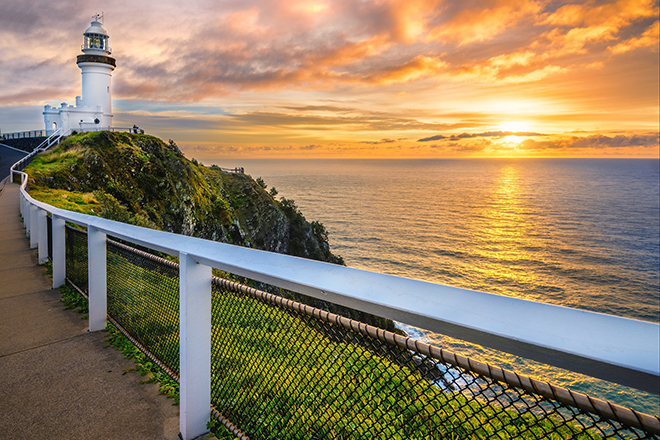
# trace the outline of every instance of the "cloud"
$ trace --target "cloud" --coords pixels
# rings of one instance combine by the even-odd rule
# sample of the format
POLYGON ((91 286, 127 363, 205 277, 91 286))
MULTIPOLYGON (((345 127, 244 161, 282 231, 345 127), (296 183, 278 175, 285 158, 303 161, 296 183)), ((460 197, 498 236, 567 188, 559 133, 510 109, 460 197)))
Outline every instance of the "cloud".
POLYGON ((438 135, 417 140, 417 142, 426 142, 446 139, 450 141, 456 141, 466 139, 484 137, 492 137, 501 138, 509 136, 530 137, 547 136, 544 134, 533 132, 522 132, 500 131, 489 131, 491 132, 475 133, 464 133, 447 137, 442 135, 438 135))
MULTIPOLYGON (((380 87, 424 81, 440 82, 452 78, 511 84, 539 81, 578 67, 544 62, 563 53, 582 53, 587 42, 604 40, 615 42, 621 29, 658 10, 652 0, 624 0, 607 4, 591 1, 578 5, 566 5, 554 10, 553 5, 534 0, 524 0, 513 3, 502 0, 485 0, 477 4, 436 0, 369 2, 355 2, 346 0, 306 2, 267 1, 224 2, 220 7, 210 0, 201 0, 193 7, 181 9, 173 2, 164 0, 155 11, 148 3, 130 6, 136 14, 125 15, 125 8, 130 2, 120 0, 108 6, 106 13, 107 27, 118 58, 118 68, 114 79, 116 97, 191 102, 233 95, 244 91, 331 90, 341 87, 380 87), (155 17, 145 23, 139 15, 148 10, 155 17)), ((42 0, 10 3, 0 18, 0 41, 15 41, 4 50, 0 49, 1 58, 21 59, 22 55, 55 54, 59 63, 75 58, 77 44, 88 19, 83 12, 65 16, 70 10, 42 0), (72 51, 70 55, 62 55, 62 48, 72 51), (29 49, 20 42, 31 41, 29 49)), ((630 34, 626 44, 612 46, 614 52, 649 43, 652 33, 649 29, 646 34, 630 34)), ((47 77, 44 66, 37 69, 20 68, 24 72, 36 71, 38 76, 47 77)))
POLYGON ((42 101, 44 95, 47 96, 53 96, 55 97, 64 93, 63 89, 51 87, 42 87, 34 89, 26 89, 16 93, 0 94, 0 105, 9 105, 27 103, 33 103, 42 101))
POLYGON ((447 137, 442 135, 437 135, 429 137, 426 138, 418 139, 417 142, 426 142, 444 139, 447 139, 447 137))
POLYGON ((544 151, 551 150, 559 150, 594 149, 599 150, 618 149, 634 147, 649 148, 658 148, 660 140, 659 134, 635 135, 617 135, 613 136, 599 135, 594 135, 583 137, 579 137, 575 136, 545 141, 537 141, 530 139, 525 140, 519 144, 519 149, 530 150, 544 151))
POLYGON ((399 65, 388 67, 373 73, 366 76, 356 76, 358 81, 382 85, 386 85, 394 83, 404 83, 425 77, 436 75, 446 70, 448 66, 446 62, 433 57, 423 56, 418 56, 412 60, 399 65))
MULTIPOLYGON (((587 130, 617 122, 630 129, 644 129, 657 121, 657 56, 648 57, 658 47, 658 0, 588 0, 577 2, 539 0, 458 2, 443 0, 299 0, 248 0, 236 1, 198 0, 183 8, 172 0, 138 2, 114 0, 105 4, 105 21, 118 66, 113 76, 116 123, 137 123, 172 137, 177 133, 194 143, 221 137, 234 146, 279 143, 322 145, 339 139, 364 148, 396 146, 401 131, 416 132, 410 143, 425 151, 429 143, 467 145, 469 140, 495 140, 507 134, 486 135, 497 120, 521 112, 549 132, 569 131, 578 123, 587 130), (501 104, 508 102, 527 103, 522 106, 501 104), (618 55, 626 53, 625 66, 618 55)), ((35 105, 38 120, 42 105, 71 100, 80 93, 80 73, 75 63, 84 30, 95 12, 79 0, 67 3, 38 0, 27 2, 10 1, 0 15, 0 107, 35 105)))
POLYGON ((452 41, 461 46, 490 40, 512 28, 514 28, 528 20, 532 20, 542 7, 541 2, 526 0, 511 2, 503 0, 486 0, 477 3, 467 2, 443 2, 433 27, 429 32, 430 38, 446 41, 452 41))
POLYGON ((419 130, 436 130, 453 128, 455 124, 425 122, 412 117, 402 117, 397 115, 380 112, 362 112, 352 115, 322 115, 255 111, 239 114, 229 115, 228 119, 234 124, 252 127, 283 127, 291 129, 335 130, 340 128, 349 131, 396 131, 419 130))
POLYGON ((390 143, 392 143, 396 142, 395 140, 391 139, 382 139, 379 141, 362 141, 359 143, 374 145, 390 143))
POLYGON ((643 47, 651 47, 657 50, 660 32, 660 21, 656 21, 639 37, 634 37, 619 43, 617 45, 608 47, 611 52, 615 54, 619 54, 643 47))
POLYGON ((544 25, 550 25, 551 29, 544 33, 536 42, 541 45, 544 38, 549 44, 545 50, 544 57, 549 58, 564 56, 570 54, 585 54, 589 52, 588 44, 613 41, 619 38, 620 33, 641 20, 658 16, 658 5, 652 0, 620 0, 615 2, 601 3, 590 1, 579 5, 573 4, 565 5, 553 12, 546 14, 539 24, 544 25))

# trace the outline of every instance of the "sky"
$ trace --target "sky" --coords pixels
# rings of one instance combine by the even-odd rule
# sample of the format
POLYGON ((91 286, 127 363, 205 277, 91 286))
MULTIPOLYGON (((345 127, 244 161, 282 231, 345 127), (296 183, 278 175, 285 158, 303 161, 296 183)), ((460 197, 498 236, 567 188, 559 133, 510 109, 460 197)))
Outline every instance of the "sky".
POLYGON ((74 101, 81 92, 81 76, 75 60, 93 15, 102 12, 117 66, 112 76, 114 127, 129 127, 135 124, 164 140, 173 139, 189 157, 205 160, 236 158, 384 158, 515 157, 659 157, 659 1, 637 0, 602 1, 406 0, 252 0, 127 1, 85 2, 78 0, 4 0, 0 15, 0 131, 9 132, 43 128, 43 105, 74 101))

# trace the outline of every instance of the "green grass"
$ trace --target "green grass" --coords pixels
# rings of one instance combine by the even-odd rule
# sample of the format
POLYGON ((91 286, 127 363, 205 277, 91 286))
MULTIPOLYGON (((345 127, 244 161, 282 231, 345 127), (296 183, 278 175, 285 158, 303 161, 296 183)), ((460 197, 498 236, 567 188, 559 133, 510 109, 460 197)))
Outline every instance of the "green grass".
POLYGON ((527 438, 598 438, 586 433, 576 435, 573 427, 549 417, 542 417, 511 411, 454 393, 446 393, 423 378, 417 368, 393 362, 387 357, 356 344, 338 341, 303 320, 250 298, 227 292, 216 294, 213 304, 213 331, 215 343, 212 348, 213 402, 217 409, 231 420, 242 420, 252 435, 261 438, 294 439, 307 432, 307 438, 414 439, 458 438, 465 439, 498 438, 502 439, 527 438))
POLYGON ((98 215, 101 206, 92 193, 85 193, 40 187, 35 187, 30 189, 30 195, 35 199, 53 206, 71 211, 92 215, 98 215))
POLYGON ((84 157, 84 149, 80 148, 74 148, 66 150, 60 146, 52 150, 35 156, 29 166, 31 173, 43 175, 48 174, 53 171, 69 167, 84 157))
POLYGON ((64 304, 66 309, 74 309, 77 313, 84 314, 83 319, 87 319, 88 309, 88 300, 72 287, 68 283, 59 288, 61 295, 61 300, 64 304))
MULTIPOLYGON (((419 370, 410 365, 394 362, 386 355, 334 337, 314 323, 241 294, 214 291, 212 307, 212 401, 215 407, 230 420, 253 437, 286 439, 303 438, 418 439, 452 438, 469 439, 496 438, 502 439, 563 438, 590 439, 601 438, 556 418, 509 410, 455 393, 447 393, 423 378, 419 370)), ((119 255, 110 253, 108 270, 109 290, 109 311, 136 338, 173 370, 178 372, 178 279, 159 271, 146 269, 119 255)), ((219 438, 230 438, 222 425, 213 421, 210 425, 219 438)))

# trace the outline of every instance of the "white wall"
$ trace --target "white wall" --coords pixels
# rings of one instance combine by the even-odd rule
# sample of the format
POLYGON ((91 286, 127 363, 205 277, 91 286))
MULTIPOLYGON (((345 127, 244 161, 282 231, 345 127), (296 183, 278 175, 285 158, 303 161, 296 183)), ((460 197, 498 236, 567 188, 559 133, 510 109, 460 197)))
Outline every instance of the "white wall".
POLYGON ((85 107, 95 112, 98 105, 102 107, 102 116, 100 125, 104 127, 112 127, 111 90, 111 73, 114 68, 110 65, 100 63, 84 62, 78 64, 82 72, 82 101, 85 107))

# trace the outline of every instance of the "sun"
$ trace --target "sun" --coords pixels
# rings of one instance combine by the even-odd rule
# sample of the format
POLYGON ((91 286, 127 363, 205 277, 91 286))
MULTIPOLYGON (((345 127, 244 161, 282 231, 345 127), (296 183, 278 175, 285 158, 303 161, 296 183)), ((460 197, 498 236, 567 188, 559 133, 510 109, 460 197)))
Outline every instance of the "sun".
POLYGON ((526 132, 530 131, 530 126, 528 122, 522 121, 508 121, 501 124, 498 127, 501 131, 514 133, 519 132, 526 132))
POLYGON ((501 140, 508 143, 518 144, 522 142, 525 138, 522 136, 516 136, 515 133, 522 133, 530 131, 530 127, 528 123, 524 121, 508 121, 504 122, 498 127, 500 131, 504 132, 513 133, 505 137, 501 140))
POLYGON ((517 136, 516 133, 524 133, 530 131, 530 127, 528 123, 524 121, 507 121, 502 123, 498 126, 499 130, 503 132, 512 133, 502 138, 502 142, 513 144, 519 144, 526 138, 523 136, 517 136))

